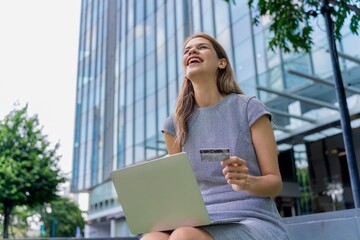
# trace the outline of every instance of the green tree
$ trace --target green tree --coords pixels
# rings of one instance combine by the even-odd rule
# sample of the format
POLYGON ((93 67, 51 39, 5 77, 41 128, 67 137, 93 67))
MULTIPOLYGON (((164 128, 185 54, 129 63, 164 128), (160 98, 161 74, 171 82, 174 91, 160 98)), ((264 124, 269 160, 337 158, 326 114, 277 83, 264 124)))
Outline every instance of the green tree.
POLYGON ((58 143, 55 147, 51 147, 46 135, 43 135, 37 115, 31 117, 27 115, 27 105, 21 109, 11 111, 0 123, 0 202, 2 206, 3 224, 3 237, 8 239, 8 229, 12 210, 17 206, 24 206, 33 207, 50 201, 56 197, 57 187, 59 183, 65 182, 66 179, 63 177, 57 164, 60 157, 57 155, 58 143))
MULTIPOLYGON (((347 105, 344 84, 342 78, 336 46, 336 39, 340 40, 342 36, 341 31, 347 19, 350 19, 349 25, 350 31, 354 34, 358 35, 360 16, 359 0, 307 0, 287 1, 265 0, 248 0, 248 5, 254 14, 253 24, 258 25, 261 17, 268 17, 272 20, 269 24, 269 30, 273 35, 269 41, 269 48, 274 51, 278 47, 285 52, 298 52, 302 51, 309 52, 313 44, 311 35, 314 27, 310 24, 309 17, 316 17, 320 14, 323 15, 325 24, 330 56, 331 60, 335 86, 335 90, 339 106, 340 120, 343 132, 343 138, 345 147, 354 202, 356 208, 360 207, 360 183, 351 127, 349 110, 347 105)), ((229 3, 230 0, 223 0, 229 3)), ((234 4, 236 0, 231 0, 234 4)))
MULTIPOLYGON (((253 20, 254 25, 258 25, 261 17, 266 16, 271 18, 271 21, 269 25, 269 30, 273 35, 269 42, 269 48, 274 51, 276 47, 280 47, 285 52, 298 52, 302 50, 309 52, 313 43, 311 34, 313 31, 314 26, 310 25, 310 17, 316 17, 326 11, 325 7, 321 0, 278 1, 260 0, 256 1, 252 0, 248 0, 248 4, 255 14, 253 20), (254 2, 257 2, 256 7, 254 2)), ((358 35, 360 18, 360 9, 353 3, 360 1, 348 0, 328 0, 334 26, 334 34, 336 39, 340 40, 342 36, 341 31, 347 18, 350 18, 349 28, 352 33, 358 35)), ((224 0, 228 2, 230 0, 224 0)))
MULTIPOLYGON (((32 216, 34 213, 26 207, 24 206, 16 206, 12 211, 11 218, 9 226, 9 238, 24 238, 28 237, 27 232, 29 228, 28 218, 32 216)), ((3 225, 1 224, 0 224, 2 229, 3 225)))
POLYGON ((37 212, 41 215, 41 219, 44 224, 45 231, 47 236, 52 237, 76 237, 76 227, 80 228, 82 235, 85 223, 85 222, 82 216, 82 212, 78 206, 75 202, 68 198, 63 197, 59 197, 48 204, 46 204, 37 212))

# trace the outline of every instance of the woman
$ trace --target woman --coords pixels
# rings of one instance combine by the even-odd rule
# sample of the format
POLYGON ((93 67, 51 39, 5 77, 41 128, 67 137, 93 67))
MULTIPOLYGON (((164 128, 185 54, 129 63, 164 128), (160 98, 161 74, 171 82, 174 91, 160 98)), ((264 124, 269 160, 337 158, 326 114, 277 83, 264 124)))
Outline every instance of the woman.
POLYGON ((245 217, 246 219, 236 223, 198 227, 182 227, 169 232, 154 232, 145 234, 141 240, 184 239, 208 240, 215 239, 265 239, 288 239, 285 229, 276 207, 271 197, 277 196, 282 188, 282 179, 279 171, 275 138, 273 132, 270 113, 262 103, 255 98, 244 95, 237 84, 228 57, 222 46, 213 38, 203 33, 199 33, 188 37, 184 44, 184 51, 182 63, 184 68, 184 80, 182 89, 177 100, 175 114, 166 119, 163 131, 168 153, 173 154, 183 151, 187 152, 210 216, 213 220, 240 217, 245 217), (201 162, 199 148, 230 148, 231 157, 220 162, 201 162))

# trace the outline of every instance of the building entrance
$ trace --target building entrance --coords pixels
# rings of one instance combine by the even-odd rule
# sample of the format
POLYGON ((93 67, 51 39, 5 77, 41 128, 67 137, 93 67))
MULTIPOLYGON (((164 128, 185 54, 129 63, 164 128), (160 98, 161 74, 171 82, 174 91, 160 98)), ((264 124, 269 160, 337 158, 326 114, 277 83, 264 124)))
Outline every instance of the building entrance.
MULTIPOLYGON (((280 196, 275 199, 280 213, 285 217, 315 213, 334 211, 354 208, 354 204, 350 180, 349 172, 343 140, 343 135, 340 133, 311 141, 304 141, 304 143, 293 145, 289 145, 288 149, 280 151, 279 156, 279 164, 284 184, 284 189, 280 196)), ((353 135, 358 165, 359 165, 360 151, 360 127, 353 130, 353 135)))

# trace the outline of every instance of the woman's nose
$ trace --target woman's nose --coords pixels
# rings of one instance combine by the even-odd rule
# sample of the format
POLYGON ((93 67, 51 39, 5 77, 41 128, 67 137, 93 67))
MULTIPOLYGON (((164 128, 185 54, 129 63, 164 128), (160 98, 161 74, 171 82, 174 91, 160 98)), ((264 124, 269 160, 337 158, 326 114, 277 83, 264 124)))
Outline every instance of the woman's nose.
POLYGON ((192 54, 197 53, 197 49, 195 47, 191 47, 193 48, 190 48, 188 53, 189 55, 192 54))

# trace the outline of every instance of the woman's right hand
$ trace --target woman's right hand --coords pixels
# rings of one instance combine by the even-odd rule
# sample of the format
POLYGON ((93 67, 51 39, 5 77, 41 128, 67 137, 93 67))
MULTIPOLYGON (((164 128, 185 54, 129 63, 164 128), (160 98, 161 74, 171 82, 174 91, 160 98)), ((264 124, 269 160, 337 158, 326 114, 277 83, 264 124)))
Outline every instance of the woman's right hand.
POLYGON ((235 191, 245 191, 247 190, 249 186, 248 181, 248 176, 249 170, 246 164, 246 161, 238 157, 234 156, 231 157, 222 161, 221 164, 224 167, 222 171, 226 179, 228 184, 230 184, 235 191))

